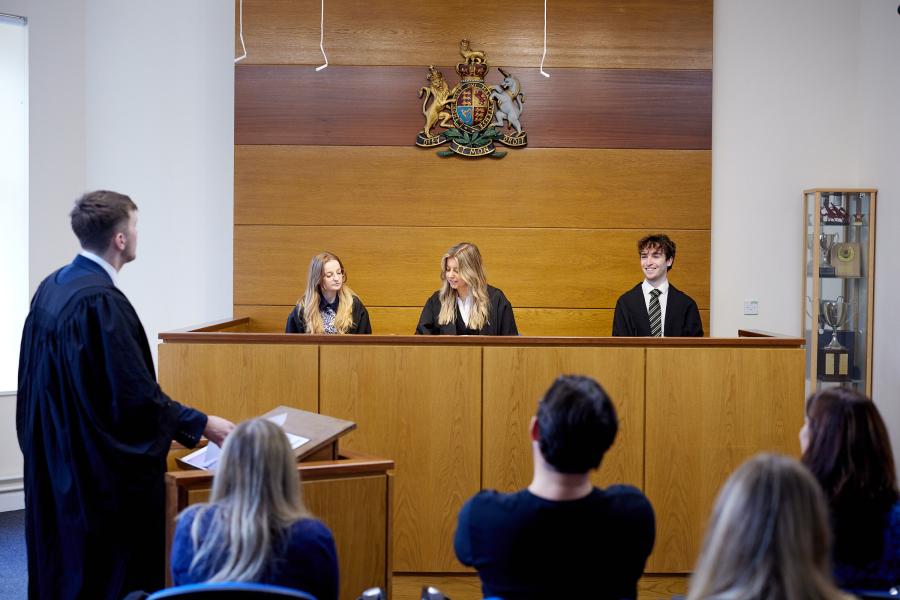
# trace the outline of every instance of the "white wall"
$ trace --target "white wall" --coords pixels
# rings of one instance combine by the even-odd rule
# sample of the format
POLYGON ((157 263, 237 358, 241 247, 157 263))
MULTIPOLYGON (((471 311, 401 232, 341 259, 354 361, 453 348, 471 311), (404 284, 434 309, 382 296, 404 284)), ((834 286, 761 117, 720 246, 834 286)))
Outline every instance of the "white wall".
POLYGON ((757 328, 795 335, 801 333, 802 190, 811 187, 857 187, 860 141, 858 79, 858 41, 859 3, 842 0, 716 0, 714 4, 713 148, 711 290, 711 329, 714 336, 734 336, 739 328, 757 328), (743 316, 743 299, 759 299, 759 316, 743 316))
POLYGON ((893 259, 895 235, 900 228, 900 62, 900 17, 897 0, 867 0, 862 3, 861 20, 863 32, 860 39, 860 79, 858 88, 861 98, 862 128, 862 146, 860 154, 860 180, 879 188, 877 213, 875 314, 873 378, 873 396, 890 428, 895 458, 900 462, 900 315, 896 308, 900 295, 900 269, 893 259))
MULTIPOLYGON (((131 195, 140 208, 138 260, 123 269, 120 284, 140 314, 155 354, 158 331, 232 315, 233 120, 233 3, 220 0, 175 1, 67 0, 0 0, 0 11, 29 17, 30 169, 30 241, 29 277, 32 292, 48 273, 69 261, 79 249, 69 226, 68 213, 75 198, 88 189, 109 188, 131 195)), ((12 442, 0 447, 0 509, 20 507, 15 482, 23 472, 15 438, 15 397, 0 397, 0 439, 12 442)))
POLYGON ((157 332, 232 316, 232 286, 234 31, 234 4, 223 0, 130 2, 118 0, 88 0, 86 4, 86 52, 85 57, 87 188, 107 188, 129 194, 139 207, 138 259, 122 269, 120 284, 144 323, 155 357, 157 332))
POLYGON ((714 0, 713 203, 711 281, 712 335, 731 336, 742 326, 800 335, 801 315, 802 189, 813 187, 878 187, 873 395, 891 431, 895 453, 900 459, 900 349, 900 317, 889 308, 900 296, 900 273, 891 258, 892 233, 900 228, 900 118, 897 107, 900 96, 900 20, 896 0, 755 0, 714 0), (760 299, 760 316, 742 316, 743 299, 760 299))
MULTIPOLYGON (((77 250, 77 244, 69 228, 67 212, 73 198, 85 189, 84 80, 84 9, 82 0, 0 0, 0 12, 28 17, 29 55, 29 280, 32 293, 44 276, 71 258, 77 250)), ((21 508, 23 504, 21 489, 22 461, 15 433, 15 396, 0 396, 0 511, 21 508)), ((12 327, 21 332, 21 322, 12 327)))

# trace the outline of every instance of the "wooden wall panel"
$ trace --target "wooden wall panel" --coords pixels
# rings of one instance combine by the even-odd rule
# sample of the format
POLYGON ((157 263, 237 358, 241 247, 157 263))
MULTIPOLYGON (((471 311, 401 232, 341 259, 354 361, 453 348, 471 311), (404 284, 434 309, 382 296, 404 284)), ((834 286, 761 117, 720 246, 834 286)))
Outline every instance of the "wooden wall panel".
POLYGON ((562 373, 588 375, 600 382, 613 401, 619 420, 619 430, 614 444, 593 476, 595 483, 605 486, 615 483, 626 483, 643 488, 644 368, 644 348, 507 348, 485 347, 483 362, 483 487, 508 492, 526 487, 532 479, 532 446, 528 433, 529 420, 535 414, 538 401, 556 378, 562 373))
POLYGON ((387 549, 390 545, 387 537, 388 501, 387 478, 383 476, 310 481, 304 482, 302 490, 304 502, 312 514, 323 521, 333 533, 339 562, 340 584, 340 600, 357 600, 361 591, 369 587, 387 585, 387 549))
POLYGON ((480 489, 481 347, 379 347, 360 352, 357 346, 323 346, 320 350, 321 413, 355 421, 359 428, 341 441, 344 446, 395 459, 393 567, 396 571, 458 571, 464 569, 455 559, 452 547, 457 515, 464 501, 480 489))
MULTIPOLYGON (((613 309, 564 309, 542 308, 514 308, 517 326, 522 335, 535 336, 560 336, 603 337, 611 335, 613 316, 613 309)), ((412 335, 417 324, 421 311, 421 307, 390 307, 368 306, 373 333, 379 335, 412 335)), ((291 306, 236 305, 233 312, 236 317, 249 316, 251 320, 249 331, 258 332, 284 332, 285 322, 291 306)), ((709 332, 709 309, 701 309, 700 314, 705 332, 709 332)))
POLYGON ((159 382, 164 391, 177 401, 206 412, 210 411, 235 422, 258 416, 282 404, 313 412, 318 412, 318 350, 317 346, 217 344, 161 344, 158 349, 160 363, 169 365, 168 369, 160 369, 159 382))
POLYGON ((755 453, 763 450, 799 455, 796 435, 803 423, 804 391, 804 351, 800 349, 676 349, 648 348, 646 386, 646 490, 657 516, 657 542, 647 567, 648 572, 688 572, 693 567, 715 498, 721 486, 738 465, 755 453))
MULTIPOLYGON (((325 18, 325 45, 330 65, 426 65, 460 60, 457 43, 463 38, 472 39, 474 48, 486 51, 489 64, 516 66, 536 66, 541 60, 544 17, 540 3, 473 3, 460 0, 384 0, 377 3, 351 2, 327 2, 325 18)), ((548 50, 545 67, 712 69, 712 3, 708 0, 681 0, 672 3, 659 0, 555 0, 549 5, 548 50)), ((316 0, 246 0, 244 4, 244 39, 249 53, 243 64, 323 64, 320 48, 320 3, 316 0)), ((240 41, 235 33, 235 56, 240 55, 240 41)))
POLYGON ((471 172, 457 161, 432 160, 416 148, 304 146, 248 146, 235 148, 235 224, 460 226, 679 229, 710 229, 710 151, 526 149, 502 160, 481 161, 477 166, 477 185, 461 175, 471 172), (323 198, 327 198, 327 210, 323 210, 323 198))
MULTIPOLYGON (((589 69, 559 69, 549 81, 535 69, 519 68, 512 73, 520 79, 526 100, 522 121, 531 147, 711 149, 712 71, 589 69)), ((426 67, 331 67, 321 72, 298 66, 238 66, 235 71, 235 144, 265 144, 411 146, 423 125, 422 104, 416 94, 425 81, 426 67)), ((443 74, 451 84, 457 80, 454 70, 444 66, 443 74)), ((492 85, 500 82, 500 74, 492 70, 485 80, 492 85)))
MULTIPOLYGON (((294 304, 305 285, 309 257, 325 249, 337 252, 347 269, 350 284, 367 306, 421 306, 439 286, 440 258, 450 246, 464 240, 476 243, 482 252, 489 282, 504 291, 514 307, 563 308, 613 308, 619 295, 642 280, 635 242, 649 231, 629 230, 518 229, 419 227, 303 227, 243 226, 235 228, 234 258, 235 304, 294 304), (393 262, 388 268, 385 263, 388 254, 393 262)), ((672 283, 693 297, 701 308, 709 307, 709 233, 705 231, 669 231, 679 248, 671 279, 672 283)))

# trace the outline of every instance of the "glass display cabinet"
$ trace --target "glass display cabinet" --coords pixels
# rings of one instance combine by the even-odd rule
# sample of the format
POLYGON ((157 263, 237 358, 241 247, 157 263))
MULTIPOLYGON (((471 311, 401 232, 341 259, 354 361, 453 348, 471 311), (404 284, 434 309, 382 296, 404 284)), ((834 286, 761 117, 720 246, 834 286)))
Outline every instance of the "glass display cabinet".
POLYGON ((807 351, 807 393, 830 386, 847 386, 871 396, 873 302, 874 298, 874 266, 876 189, 851 189, 817 188, 803 191, 805 248, 804 256, 803 329, 807 351))

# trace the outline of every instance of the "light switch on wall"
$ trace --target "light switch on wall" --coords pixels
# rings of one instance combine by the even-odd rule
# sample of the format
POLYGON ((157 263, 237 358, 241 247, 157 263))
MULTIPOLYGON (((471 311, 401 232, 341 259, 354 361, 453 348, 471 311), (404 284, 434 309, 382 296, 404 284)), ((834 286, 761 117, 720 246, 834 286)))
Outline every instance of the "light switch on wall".
POLYGON ((745 300, 744 302, 743 315, 759 315, 759 301, 754 299, 751 300, 745 300))

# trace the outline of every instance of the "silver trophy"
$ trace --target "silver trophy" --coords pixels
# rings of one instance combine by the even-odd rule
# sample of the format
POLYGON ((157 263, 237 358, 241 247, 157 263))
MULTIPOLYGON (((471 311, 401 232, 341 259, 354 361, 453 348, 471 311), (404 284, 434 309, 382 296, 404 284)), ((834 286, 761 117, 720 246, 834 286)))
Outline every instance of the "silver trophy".
POLYGON ((830 261, 832 248, 836 241, 838 234, 834 233, 825 234, 824 232, 819 235, 819 243, 822 250, 822 268, 826 270, 833 268, 830 261))
POLYGON ((825 348, 827 350, 846 350, 837 339, 837 329, 845 324, 849 315, 850 304, 840 295, 836 300, 821 300, 820 303, 821 314, 826 324, 832 328, 832 338, 829 343, 825 348))

